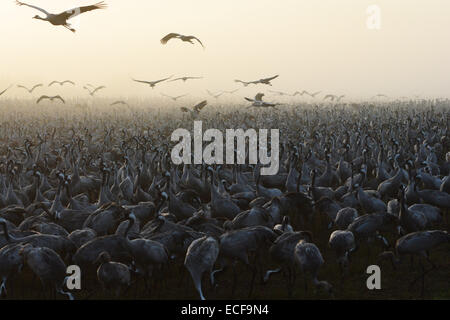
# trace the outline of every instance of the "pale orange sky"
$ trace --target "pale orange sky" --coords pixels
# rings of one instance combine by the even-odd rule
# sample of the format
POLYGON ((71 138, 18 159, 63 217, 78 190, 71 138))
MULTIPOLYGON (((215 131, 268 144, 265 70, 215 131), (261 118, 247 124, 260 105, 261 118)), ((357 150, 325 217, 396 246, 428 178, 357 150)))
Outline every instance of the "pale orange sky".
MULTIPOLYGON (((273 81, 273 88, 253 87, 240 92, 248 94, 267 89, 290 91, 301 90, 319 90, 356 97, 385 93, 392 96, 415 95, 444 97, 449 95, 450 71, 450 1, 446 0, 269 0, 150 0, 106 0, 109 9, 85 13, 73 22, 77 33, 31 18, 40 12, 30 8, 17 6, 13 0, 2 0, 0 4, 1 55, 0 90, 10 84, 30 85, 37 82, 71 79, 81 85, 87 83, 107 85, 107 90, 101 92, 101 96, 152 96, 160 93, 204 95, 206 91, 231 90, 238 87, 233 79, 252 80, 279 74, 280 78, 273 81), (185 84, 179 83, 165 84, 153 91, 149 88, 132 82, 130 78, 155 80, 172 74, 202 76, 206 79, 185 84), (158 41, 169 32, 197 35, 204 42, 206 49, 176 40, 164 46, 158 41), (373 4, 381 6, 382 30, 368 30, 366 8, 373 4)), ((22 0, 56 13, 81 5, 93 4, 97 0, 22 0)), ((41 93, 87 94, 80 88, 72 89, 55 87, 42 89, 41 93)), ((13 89, 8 95, 22 95, 21 90, 13 89)))

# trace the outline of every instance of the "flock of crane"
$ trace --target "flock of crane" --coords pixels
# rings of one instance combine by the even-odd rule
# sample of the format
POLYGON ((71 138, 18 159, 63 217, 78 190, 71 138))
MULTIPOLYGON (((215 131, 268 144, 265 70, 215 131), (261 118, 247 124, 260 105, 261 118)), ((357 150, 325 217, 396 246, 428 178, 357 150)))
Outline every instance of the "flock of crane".
MULTIPOLYGON (((434 283, 448 280, 450 176, 449 100, 404 101, 347 105, 339 103, 344 96, 324 95, 332 104, 291 104, 282 109, 276 108, 278 104, 263 101, 264 93, 258 93, 247 108, 236 106, 218 110, 205 100, 191 108, 181 107, 182 113, 190 113, 192 117, 180 116, 169 108, 162 113, 146 110, 131 116, 93 106, 95 112, 86 114, 74 109, 52 115, 27 113, 29 106, 17 106, 13 112, 3 107, 0 123, 0 273, 0 294, 4 297, 26 297, 38 278, 44 291, 56 297, 56 293, 72 298, 88 298, 97 295, 123 297, 134 290, 134 297, 158 297, 165 292, 170 297, 181 288, 194 289, 202 300, 206 296, 239 297, 265 294, 265 298, 302 297, 346 297, 347 287, 366 288, 360 277, 369 265, 378 264, 383 267, 383 276, 405 283, 403 298, 421 279, 421 296, 425 291, 425 278, 434 283), (275 176, 263 176, 259 164, 226 165, 222 164, 174 165, 171 161, 170 133, 178 127, 192 127, 192 118, 203 119, 204 126, 218 129, 235 128, 278 128, 280 132, 280 170, 275 176), (81 290, 69 290, 67 268, 72 264, 81 269, 81 290), (273 283, 285 285, 285 295, 267 290, 273 283), (297 275, 303 277, 303 286, 298 285, 297 275), (311 284, 316 291, 307 290, 311 284)), ((103 2, 54 15, 36 6, 17 1, 18 5, 34 8, 47 15, 34 17, 76 32, 67 21, 77 14, 106 7, 103 2)), ((203 44, 197 37, 171 33, 160 41, 165 44, 172 39, 203 44)), ((196 80, 202 77, 181 77, 174 80, 172 76, 157 81, 131 80, 154 87, 162 82, 196 80)), ((271 86, 275 76, 254 81, 234 80, 245 87, 260 84, 271 86)), ((317 97, 320 93, 303 91, 290 94, 278 91, 270 92, 277 95, 317 97)), ((82 86, 92 97, 106 86, 82 86)), ((60 96, 41 96, 36 103, 45 99, 66 101, 60 96)), ((50 82, 49 86, 76 83, 67 80, 50 82)), ((18 85, 32 94, 43 83, 30 88, 18 85)), ((233 90, 207 94, 216 98, 233 90)), ((178 101, 185 95, 167 98, 178 101)), ((110 105, 129 104, 123 100, 110 105)), ((443 293, 448 298, 448 286, 443 293)))
MULTIPOLYGON (((134 82, 146 84, 153 89, 159 84, 165 82, 171 82, 180 81, 185 82, 189 80, 194 80, 203 79, 203 77, 185 76, 172 79, 174 75, 158 80, 151 81, 132 79, 134 82)), ((270 103, 262 100, 264 93, 259 93, 252 99, 245 96, 245 100, 253 103, 248 108, 255 107, 264 108, 271 107, 275 108, 281 103, 270 103)), ((298 95, 302 96, 306 94, 314 99, 322 91, 311 93, 305 90, 301 91, 297 91, 292 94, 279 91, 267 90, 270 92, 279 96, 290 96, 294 97, 298 95)), ((250 84, 260 84, 271 85, 271 81, 277 78, 279 76, 277 75, 273 77, 247 82, 239 80, 235 80, 235 82, 241 82, 244 86, 248 86, 250 84)), ((87 84, 82 87, 92 97, 101 90, 106 89, 105 85, 95 86, 87 84)), ((36 100, 36 104, 38 104, 42 101, 47 99, 51 101, 58 100, 64 104, 67 101, 60 95, 51 96, 47 95, 42 95, 36 100)), ((233 94, 239 90, 239 88, 227 91, 225 90, 217 92, 206 91, 208 95, 216 99, 225 94, 233 94)), ((40 83, 29 88, 23 85, 17 85, 17 88, 24 89, 31 95, 37 88, 44 87, 44 84, 40 83)), ((324 100, 328 99, 332 102, 338 103, 346 96, 344 95, 339 96, 331 94, 324 95, 324 100)), ((75 86, 75 82, 68 80, 60 81, 54 80, 48 84, 48 88, 58 83, 61 87, 67 84, 75 86)), ((162 96, 170 99, 175 102, 180 99, 185 97, 189 94, 184 94, 176 96, 172 96, 161 93, 162 96)), ((121 100, 112 102, 111 106, 121 104, 129 106, 127 102, 121 100)), ((189 110, 185 107, 180 107, 181 112, 189 112, 189 110)), ((0 97, 12 87, 10 86, 0 93, 0 97)), ((196 114, 201 110, 195 107, 193 108, 196 114)))
POLYGON ((400 104, 359 105, 359 109, 341 105, 291 105, 279 110, 263 109, 255 113, 236 105, 219 112, 214 106, 199 114, 206 105, 206 101, 191 110, 207 126, 220 129, 233 127, 252 128, 277 126, 281 131, 280 170, 275 176, 260 176, 260 165, 173 165, 170 156, 170 132, 179 127, 188 127, 192 122, 169 109, 161 114, 146 110, 131 117, 106 110, 86 116, 73 110, 52 120, 46 115, 29 115, 29 120, 22 113, 3 111, 0 154, 0 223, 4 229, 0 236, 0 291, 5 296, 20 297, 20 287, 37 287, 29 275, 42 281, 43 288, 78 298, 114 293, 117 298, 134 291, 135 297, 149 297, 153 294, 164 294, 168 297, 180 288, 188 290, 192 285, 185 275, 188 270, 199 296, 242 297, 246 288, 250 297, 265 291, 267 298, 280 297, 280 292, 273 296, 265 288, 285 283, 287 297, 316 297, 307 289, 309 281, 322 297, 346 297, 345 287, 358 280, 363 288, 366 281, 359 278, 369 264, 379 264, 383 269, 383 276, 395 278, 401 273, 406 287, 422 280, 421 293, 425 292, 425 277, 432 283, 443 274, 448 280, 448 213, 450 205, 450 140, 448 132, 449 101, 430 107, 418 102, 404 102, 400 104), (65 285, 68 265, 78 265, 82 271, 82 290, 69 292, 65 285), (299 289, 297 277, 303 275, 305 290, 299 289), (210 282, 205 295, 205 274, 210 282))

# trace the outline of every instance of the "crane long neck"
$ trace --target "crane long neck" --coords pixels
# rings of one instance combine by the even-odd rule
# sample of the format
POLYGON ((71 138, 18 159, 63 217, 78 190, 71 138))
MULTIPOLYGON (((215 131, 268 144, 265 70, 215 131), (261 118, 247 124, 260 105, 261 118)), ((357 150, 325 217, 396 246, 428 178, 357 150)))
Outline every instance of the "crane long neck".
POLYGON ((9 233, 7 225, 5 221, 1 221, 0 224, 2 224, 2 225, 4 232, 5 237, 8 242, 20 242, 26 238, 24 237, 15 237, 9 233))

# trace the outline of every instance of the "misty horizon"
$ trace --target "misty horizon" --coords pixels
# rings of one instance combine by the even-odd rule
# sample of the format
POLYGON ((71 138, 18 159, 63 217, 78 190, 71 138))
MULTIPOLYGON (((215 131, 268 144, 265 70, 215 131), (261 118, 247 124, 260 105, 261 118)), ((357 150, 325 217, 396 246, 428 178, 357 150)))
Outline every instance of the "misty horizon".
MULTIPOLYGON (((4 64, 0 80, 0 89, 19 84, 30 86, 37 83, 45 84, 33 97, 39 94, 59 94, 69 97, 89 97, 83 87, 87 82, 108 87, 98 95, 104 97, 130 97, 153 98, 162 94, 175 95, 189 93, 191 98, 207 96, 205 90, 215 91, 241 89, 235 94, 240 97, 273 90, 292 92, 299 90, 320 91, 324 93, 343 94, 352 99, 366 98, 381 93, 393 98, 403 96, 429 98, 448 98, 447 84, 450 80, 450 46, 446 40, 450 24, 444 13, 450 9, 450 3, 436 0, 426 2, 426 7, 419 11, 414 8, 425 2, 420 0, 410 1, 408 5, 386 1, 376 1, 381 10, 381 30, 371 30, 366 27, 368 1, 294 1, 284 1, 282 7, 271 1, 247 1, 234 6, 235 0, 225 3, 201 0, 192 5, 179 0, 169 2, 151 3, 135 0, 137 6, 115 0, 107 0, 108 8, 94 13, 87 13, 73 20, 78 32, 73 34, 69 31, 32 18, 37 12, 31 8, 17 6, 14 1, 4 1, 0 6, 0 18, 8 28, 2 39, 9 44, 1 50, 4 64), (131 81, 133 79, 155 80, 170 76, 198 76, 204 79, 185 82, 162 83, 153 90, 147 86, 131 81), (178 41, 169 42, 165 47, 158 41, 169 32, 197 35, 207 48, 178 41), (233 80, 238 79, 249 81, 276 75, 281 76, 272 82, 272 87, 261 85, 244 88, 233 80), (75 80, 77 87, 46 87, 52 80, 75 80)), ((27 3, 38 5, 53 13, 64 11, 76 5, 86 5, 93 1, 31 1, 27 3)), ((12 87, 6 98, 27 98, 29 93, 12 87)))

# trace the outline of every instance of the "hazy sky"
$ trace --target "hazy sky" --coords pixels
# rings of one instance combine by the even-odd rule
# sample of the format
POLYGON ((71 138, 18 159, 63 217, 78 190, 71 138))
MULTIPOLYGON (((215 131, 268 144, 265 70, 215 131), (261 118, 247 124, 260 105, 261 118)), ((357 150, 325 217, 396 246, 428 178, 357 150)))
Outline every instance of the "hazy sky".
MULTIPOLYGON (((254 80, 280 73, 280 78, 273 81, 273 90, 322 90, 356 97, 381 93, 398 96, 415 94, 441 96, 449 96, 450 70, 450 0, 255 0, 106 0, 109 9, 86 13, 72 21, 77 31, 74 35, 65 28, 53 26, 47 22, 31 19, 38 11, 24 6, 18 7, 13 0, 2 0, 0 4, 1 56, 0 88, 19 83, 27 85, 54 80, 72 79, 79 84, 91 83, 108 85, 108 89, 102 92, 102 96, 150 96, 162 92, 170 94, 204 94, 204 90, 230 90, 238 87, 233 79, 254 80), (205 76, 205 80, 184 84, 166 84, 154 90, 131 81, 131 76, 140 79, 154 80, 171 75, 205 76), (176 40, 164 46, 158 41, 169 32, 197 35, 204 42, 206 49, 176 40), (381 30, 367 29, 367 7, 374 4, 381 8, 381 30)), ((56 13, 81 5, 93 4, 97 0, 22 0, 56 13)), ((42 89, 41 93, 69 93, 66 88, 42 89)), ((250 94, 268 88, 254 87, 241 92, 250 94)), ((8 93, 11 97, 21 93, 17 88, 8 93)), ((69 92, 86 95, 84 91, 79 88, 69 92)))

